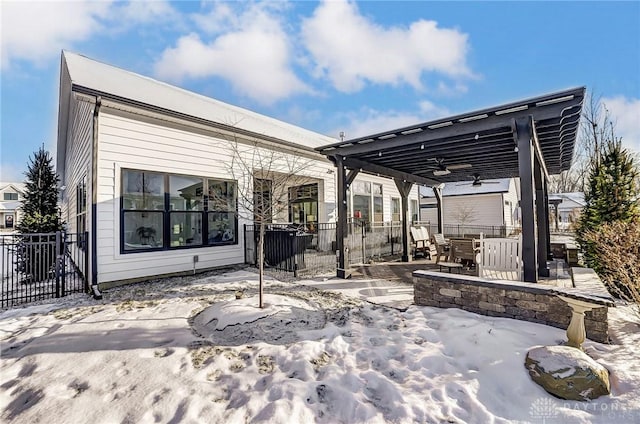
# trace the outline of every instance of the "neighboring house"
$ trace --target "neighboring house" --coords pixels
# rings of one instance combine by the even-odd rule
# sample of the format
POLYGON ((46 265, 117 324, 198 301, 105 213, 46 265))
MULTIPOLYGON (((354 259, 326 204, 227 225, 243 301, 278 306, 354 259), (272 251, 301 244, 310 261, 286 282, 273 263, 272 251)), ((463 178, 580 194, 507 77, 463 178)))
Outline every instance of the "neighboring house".
MULTIPOLYGON (((88 232, 88 245, 81 244, 89 267, 90 281, 93 285, 244 263, 245 252, 243 226, 252 222, 246 218, 251 212, 242 210, 236 196, 247 180, 233 180, 229 172, 232 142, 257 144, 263 149, 278 152, 279 161, 296 156, 305 158, 310 162, 301 173, 306 182, 294 187, 288 187, 288 213, 273 218, 274 222, 320 223, 335 220, 336 176, 334 164, 312 149, 337 140, 292 125, 69 52, 62 52, 61 65, 57 152, 57 169, 62 189, 61 212, 71 232, 88 232), (213 197, 224 202, 210 202, 213 197)), ((360 173, 353 184, 348 203, 354 215, 372 222, 390 221, 396 218, 394 209, 400 196, 392 180, 360 173)), ((409 198, 417 212, 418 190, 415 186, 409 198)), ((255 170, 253 178, 261 178, 259 170, 255 170)))
POLYGON ((573 229, 575 223, 580 216, 585 205, 584 193, 580 192, 573 192, 569 193, 559 193, 549 194, 550 226, 551 230, 568 230, 573 229), (555 218, 557 215, 557 224, 555 218))
POLYGON ((0 229, 7 230, 13 230, 17 224, 20 218, 20 212, 21 202, 23 199, 24 183, 12 182, 0 182, 0 229))
MULTIPOLYGON (((470 181, 465 181, 454 183, 446 183, 442 190, 443 201, 444 226, 455 225, 472 227, 497 226, 516 227, 520 225, 519 206, 519 180, 515 178, 505 179, 482 180, 479 184, 474 184, 470 181)), ((436 198, 431 188, 421 188, 422 197, 420 201, 420 220, 434 224, 438 223, 436 198)))

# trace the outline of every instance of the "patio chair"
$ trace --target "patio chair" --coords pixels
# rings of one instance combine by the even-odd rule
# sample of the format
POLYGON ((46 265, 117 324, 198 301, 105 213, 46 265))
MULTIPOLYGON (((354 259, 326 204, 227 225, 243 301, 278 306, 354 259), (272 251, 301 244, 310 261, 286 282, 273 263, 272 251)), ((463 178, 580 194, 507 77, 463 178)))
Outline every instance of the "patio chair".
POLYGON ((458 239, 456 240, 450 240, 450 258, 451 262, 459 262, 469 268, 476 266, 476 256, 479 250, 479 242, 474 239, 458 239))
POLYGON ((443 233, 435 233, 432 237, 432 241, 436 248, 437 253, 436 254, 436 264, 439 264, 440 256, 444 255, 445 261, 448 261, 449 258, 450 246, 449 242, 445 239, 443 233))
POLYGON ((410 231, 414 246, 414 258, 420 250, 425 257, 429 251, 429 246, 430 244, 428 238, 428 232, 426 238, 421 229, 414 227, 410 227, 410 231))

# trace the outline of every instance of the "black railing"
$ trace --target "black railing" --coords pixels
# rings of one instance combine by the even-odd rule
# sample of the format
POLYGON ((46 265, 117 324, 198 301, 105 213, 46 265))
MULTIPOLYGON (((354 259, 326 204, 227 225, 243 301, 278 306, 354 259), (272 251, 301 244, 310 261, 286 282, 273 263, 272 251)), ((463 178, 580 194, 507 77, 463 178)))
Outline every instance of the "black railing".
MULTIPOLYGON (((336 248, 336 223, 322 223, 315 225, 312 229, 294 224, 267 224, 265 234, 265 266, 267 270, 290 273, 296 276, 309 276, 335 273, 337 267, 336 248)), ((402 228, 400 222, 386 223, 364 223, 355 219, 348 223, 346 242, 347 265, 353 265, 395 258, 402 254, 402 228)), ((520 227, 445 225, 445 238, 478 238, 481 232, 486 237, 507 237, 519 234, 520 227)), ((251 225, 245 225, 245 264, 257 265, 257 235, 258 227, 251 225)), ((425 226, 432 235, 437 232, 437 225, 426 222, 414 222, 413 226, 425 226)))
POLYGON ((58 298, 71 293, 84 292, 88 291, 87 277, 88 265, 86 250, 87 233, 73 234, 61 232, 41 234, 14 234, 0 235, 0 307, 4 308, 48 298, 58 298))

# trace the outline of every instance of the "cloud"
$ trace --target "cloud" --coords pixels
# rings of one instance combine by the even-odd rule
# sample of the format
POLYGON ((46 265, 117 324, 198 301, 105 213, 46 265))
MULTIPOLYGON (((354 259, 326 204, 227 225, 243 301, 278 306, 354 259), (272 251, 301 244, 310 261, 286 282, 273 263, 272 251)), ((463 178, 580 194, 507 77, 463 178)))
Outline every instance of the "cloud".
POLYGON ((119 17, 119 21, 129 25, 136 24, 143 24, 174 21, 179 19, 178 13, 168 2, 155 0, 153 1, 138 1, 134 0, 122 5, 118 4, 120 8, 114 12, 119 17))
POLYGON ((148 24, 157 24, 177 17, 175 10, 165 1, 142 2, 138 1, 124 2, 98 1, 42 1, 38 2, 26 1, 10 1, 2 3, 1 23, 2 27, 0 40, 2 69, 8 69, 17 61, 26 61, 41 66, 48 61, 59 56, 61 49, 71 49, 75 43, 87 40, 96 35, 129 29, 135 25, 148 24))
POLYGON ((637 154, 640 153, 640 99, 628 98, 621 96, 607 98, 603 98, 602 102, 611 113, 611 117, 615 125, 615 131, 617 136, 622 138, 623 145, 637 154))
POLYGON ((107 17, 111 6, 109 2, 2 2, 2 35, 1 39, 2 59, 2 68, 7 69, 13 61, 20 60, 29 61, 41 66, 45 61, 58 56, 62 48, 68 48, 72 42, 86 40, 93 34, 102 29, 102 20, 107 17))
POLYGON ((312 91, 295 74, 290 66, 292 47, 282 23, 275 13, 267 6, 252 5, 239 16, 228 12, 228 6, 223 5, 216 8, 223 13, 214 20, 208 20, 209 15, 193 18, 210 33, 223 32, 204 41, 198 34, 193 33, 180 37, 177 41, 175 47, 165 49, 160 58, 155 64, 155 73, 160 78, 172 81, 179 81, 185 78, 204 78, 216 75, 229 81, 237 92, 265 104, 269 104, 297 93, 312 91))
POLYGON ((377 84, 395 84, 406 83, 416 88, 422 88, 421 78, 424 73, 429 72, 439 73, 451 78, 467 78, 473 76, 466 63, 466 56, 468 49, 467 35, 453 29, 439 28, 436 21, 418 20, 406 27, 384 27, 361 15, 355 3, 344 0, 340 1, 324 1, 315 11, 312 17, 304 20, 302 26, 302 41, 312 56, 315 66, 316 77, 327 77, 340 92, 353 92, 361 90, 367 82, 377 84))
POLYGON ((377 133, 396 129, 436 119, 442 117, 450 115, 450 111, 446 108, 438 106, 427 100, 423 100, 418 105, 418 110, 410 112, 390 110, 384 111, 368 108, 364 108, 357 112, 349 114, 347 118, 349 122, 344 128, 336 130, 332 134, 339 134, 340 131, 345 131, 345 139, 351 139, 377 133))

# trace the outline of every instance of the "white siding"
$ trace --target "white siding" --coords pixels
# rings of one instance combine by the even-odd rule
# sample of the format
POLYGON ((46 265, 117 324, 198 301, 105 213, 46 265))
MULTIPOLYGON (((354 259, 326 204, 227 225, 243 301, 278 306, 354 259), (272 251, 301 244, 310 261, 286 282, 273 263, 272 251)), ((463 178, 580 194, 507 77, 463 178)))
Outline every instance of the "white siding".
POLYGON ((438 220, 437 211, 437 203, 435 198, 422 198, 421 201, 420 220, 424 222, 429 222, 432 224, 437 225, 438 220), (421 205, 428 205, 434 207, 425 207, 421 205))
POLYGON ((483 195, 463 196, 444 197, 444 219, 445 225, 487 226, 500 226, 504 225, 503 221, 502 198, 502 194, 487 194, 483 195))
POLYGON ((91 169, 90 165, 93 124, 93 117, 94 105, 84 101, 72 99, 70 106, 68 140, 64 175, 66 179, 59 184, 65 187, 62 205, 62 216, 65 221, 70 232, 76 232, 76 207, 77 203, 76 190, 79 182, 86 176, 87 180, 87 193, 88 197, 87 206, 90 210, 91 200, 91 169))
POLYGON ((509 191, 503 194, 504 206, 504 217, 506 226, 519 226, 520 224, 518 211, 517 211, 519 199, 518 192, 518 183, 515 179, 511 179, 509 187, 509 191))
MULTIPOLYGON (((248 223, 246 217, 239 219, 238 245, 120 254, 120 181, 122 168, 163 172, 213 178, 232 179, 228 165, 232 156, 230 152, 230 142, 189 126, 157 120, 139 115, 107 108, 102 105, 99 120, 98 185, 98 222, 98 279, 100 283, 125 279, 146 277, 161 274, 193 270, 193 256, 198 254, 197 268, 206 268, 240 263, 244 262, 243 224, 248 223)), ((319 183, 319 218, 326 221, 328 212, 335 206, 335 175, 326 172, 334 167, 327 159, 310 160, 302 174, 319 183)), ((292 157, 288 153, 278 152, 281 161, 292 157)), ((247 146, 247 155, 252 153, 252 148, 247 146)))
MULTIPOLYGON (((67 139, 66 147, 64 180, 59 183, 65 188, 62 194, 61 215, 66 224, 68 231, 72 233, 77 233, 77 185, 86 177, 87 210, 86 215, 86 230, 91 232, 91 148, 93 137, 93 122, 94 104, 79 99, 71 98, 68 119, 67 139)), ((89 269, 91 269, 90 244, 87 244, 83 254, 74 251, 73 256, 78 261, 76 265, 81 269, 85 269, 85 261, 89 261, 89 269)), ((77 244, 73 246, 74 250, 78 248, 77 244)), ((91 236, 87 242, 91 244, 91 236)))

